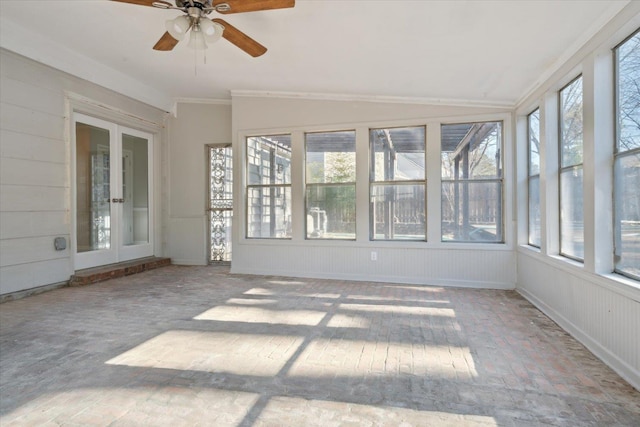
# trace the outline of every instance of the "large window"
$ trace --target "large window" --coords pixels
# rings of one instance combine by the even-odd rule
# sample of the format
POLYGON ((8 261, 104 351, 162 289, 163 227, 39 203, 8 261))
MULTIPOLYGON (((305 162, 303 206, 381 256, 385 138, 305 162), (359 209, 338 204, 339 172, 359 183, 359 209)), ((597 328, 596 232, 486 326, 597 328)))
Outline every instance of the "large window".
POLYGON ((441 126, 442 217, 442 240, 448 242, 503 242, 503 184, 502 161, 502 122, 485 122, 483 123, 451 124, 441 126))
POLYGON ((616 119, 616 137, 614 172, 615 216, 615 271, 640 280, 640 31, 636 33, 615 49, 616 67, 616 96, 617 100, 616 119))
POLYGON ((425 173, 425 126, 418 127, 388 128, 370 130, 370 239, 375 240, 426 240, 425 201, 426 186, 425 173))
POLYGON ((247 138, 247 238, 291 238, 291 135, 276 135, 274 136, 259 136, 247 138))
POLYGON ((528 244, 536 247, 540 247, 541 243, 540 181, 540 111, 537 109, 527 116, 528 161, 528 244))
POLYGON ((305 137, 306 149, 306 239, 355 239, 356 208, 355 199, 356 164, 355 157, 355 131, 307 133, 305 137))
POLYGON ((560 159, 560 254, 573 259, 582 261, 584 257, 583 191, 583 100, 582 77, 580 76, 560 91, 559 125, 560 159))

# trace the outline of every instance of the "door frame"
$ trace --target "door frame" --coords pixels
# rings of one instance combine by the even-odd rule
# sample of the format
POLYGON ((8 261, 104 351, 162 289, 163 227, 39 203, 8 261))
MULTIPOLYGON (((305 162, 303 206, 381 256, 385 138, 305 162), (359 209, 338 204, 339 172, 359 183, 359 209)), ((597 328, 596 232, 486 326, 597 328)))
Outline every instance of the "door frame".
MULTIPOLYGON (((115 263, 154 255, 156 230, 155 220, 157 209, 155 198, 155 188, 154 184, 156 157, 154 152, 155 140, 155 133, 148 131, 135 129, 121 123, 117 120, 100 118, 69 108, 70 113, 69 122, 69 135, 71 160, 70 169, 70 204, 71 208, 70 217, 70 244, 72 269, 76 270, 115 263), (112 223, 120 226, 117 230, 112 226, 110 249, 91 251, 79 254, 77 250, 78 233, 77 228, 77 186, 76 126, 77 122, 83 123, 109 130, 109 137, 110 157, 117 159, 122 159, 122 139, 123 134, 142 138, 147 140, 148 206, 148 242, 144 244, 128 246, 123 246, 123 203, 110 203, 112 223)), ((110 199, 121 197, 122 187, 122 161, 118 160, 116 168, 120 173, 113 173, 114 161, 111 162, 110 175, 110 199)))

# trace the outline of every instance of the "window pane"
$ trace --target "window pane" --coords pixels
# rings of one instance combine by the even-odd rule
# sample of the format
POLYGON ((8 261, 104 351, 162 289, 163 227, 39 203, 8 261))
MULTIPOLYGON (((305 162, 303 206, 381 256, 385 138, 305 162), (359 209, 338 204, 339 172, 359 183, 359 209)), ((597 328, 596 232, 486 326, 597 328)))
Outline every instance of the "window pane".
POLYGON ((371 203, 372 239, 377 240, 425 240, 425 185, 403 184, 405 185, 374 185, 371 190, 371 203))
POLYGON ((355 164, 355 131, 341 131, 338 132, 309 133, 305 135, 306 143, 306 183, 340 183, 355 182, 356 169, 355 164))
POLYGON ((306 234, 308 239, 355 239, 355 185, 309 185, 306 190, 307 210, 306 224, 307 230, 306 234))
POLYGON ((560 93, 560 124, 561 166, 563 167, 581 164, 583 153, 583 131, 582 78, 581 76, 566 87, 560 93))
POLYGON ((77 253, 107 249, 111 248, 111 206, 110 199, 111 167, 110 134, 109 130, 78 122, 76 122, 76 200, 77 212, 76 223, 77 253))
POLYGON ((391 181, 414 180, 423 180, 425 176, 425 126, 414 127, 379 129, 371 129, 370 134, 370 148, 372 152, 371 165, 371 181, 391 181))
POLYGON ((540 153, 539 149, 540 145, 539 141, 540 129, 540 113, 539 109, 537 109, 528 116, 528 133, 529 155, 529 175, 536 175, 540 173, 540 153))
POLYGON ((501 181, 489 182, 442 182, 442 241, 487 242, 502 242, 502 185, 501 181))
POLYGON ((583 174, 582 167, 577 167, 566 171, 562 171, 560 175, 560 199, 561 203, 560 218, 560 229, 561 235, 560 252, 565 255, 582 260, 584 257, 584 235, 583 212, 583 174))
POLYGON ((441 134, 442 177, 446 179, 490 179, 501 178, 502 174, 501 153, 501 122, 489 122, 485 123, 442 125, 441 134))
POLYGON ((615 173, 616 194, 615 213, 616 259, 615 270, 640 278, 640 154, 634 154, 618 158, 616 162, 615 173))
POLYGON ((246 189, 248 193, 247 210, 247 237, 252 238, 291 238, 291 188, 287 186, 285 187, 255 187, 246 189))
POLYGON ((291 173, 290 169, 291 157, 291 139, 290 135, 277 135, 275 136, 267 136, 251 137, 247 138, 247 183, 251 185, 291 184, 291 173))
POLYGON ((533 246, 540 247, 541 243, 540 195, 539 192, 539 176, 529 178, 529 187, 528 192, 529 196, 528 215, 528 233, 529 231, 528 243, 533 246))
POLYGON ((640 147, 640 32, 637 33, 617 49, 617 71, 618 93, 618 136, 617 147, 618 151, 624 151, 640 147))

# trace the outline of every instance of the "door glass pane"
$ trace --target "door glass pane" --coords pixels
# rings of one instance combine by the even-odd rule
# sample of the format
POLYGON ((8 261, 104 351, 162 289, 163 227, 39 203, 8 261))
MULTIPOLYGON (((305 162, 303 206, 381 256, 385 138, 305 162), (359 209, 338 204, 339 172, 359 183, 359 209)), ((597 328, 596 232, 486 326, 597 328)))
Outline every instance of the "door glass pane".
POLYGON ((233 185, 232 146, 224 147, 209 147, 209 237, 210 245, 209 262, 230 262, 232 253, 233 185))
POLYGON ((122 189, 123 205, 122 222, 123 244, 125 246, 149 243, 149 202, 148 139, 122 134, 122 189))
POLYGON ((76 123, 76 198, 77 216, 76 221, 77 253, 111 248, 111 222, 110 185, 110 136, 108 130, 81 123, 76 123))

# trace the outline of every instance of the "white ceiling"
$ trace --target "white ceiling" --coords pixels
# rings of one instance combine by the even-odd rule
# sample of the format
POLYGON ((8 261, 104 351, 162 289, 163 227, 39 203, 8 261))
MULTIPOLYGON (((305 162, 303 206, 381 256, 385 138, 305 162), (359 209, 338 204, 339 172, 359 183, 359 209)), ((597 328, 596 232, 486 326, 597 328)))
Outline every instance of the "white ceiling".
POLYGON ((0 14, 3 30, 0 45, 44 62, 67 61, 62 68, 85 67, 83 78, 105 65, 97 82, 118 89, 118 76, 126 75, 133 82, 169 98, 229 99, 231 90, 333 94, 373 97, 399 97, 456 100, 501 105, 513 105, 581 44, 627 4, 629 0, 543 1, 512 0, 508 1, 297 0, 295 8, 221 16, 270 49, 263 57, 253 58, 223 39, 206 50, 206 65, 201 52, 197 54, 182 42, 171 52, 156 52, 151 48, 164 32, 164 21, 177 16, 181 12, 101 0, 0 0, 0 14), (110 84, 103 75, 113 72, 110 84))

